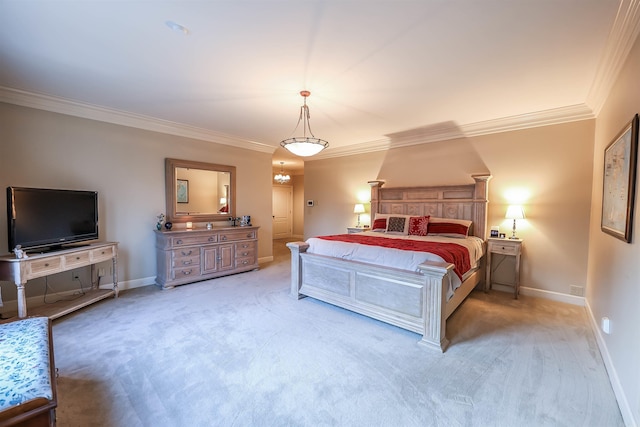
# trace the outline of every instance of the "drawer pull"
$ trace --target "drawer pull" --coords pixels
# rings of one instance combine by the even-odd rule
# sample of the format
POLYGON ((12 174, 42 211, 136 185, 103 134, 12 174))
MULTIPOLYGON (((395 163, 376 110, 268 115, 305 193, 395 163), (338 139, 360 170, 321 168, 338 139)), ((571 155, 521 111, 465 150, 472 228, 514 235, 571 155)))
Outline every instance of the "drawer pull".
POLYGON ((192 260, 186 260, 188 261, 183 261, 183 265, 188 265, 192 264, 192 260))
POLYGON ((224 236, 221 236, 220 240, 225 241, 227 240, 227 236, 226 235, 222 235, 224 236))
POLYGON ((208 241, 211 242, 215 242, 215 238, 212 236, 208 238, 208 241))
POLYGON ((252 238, 253 237, 253 233, 247 233, 247 237, 246 235, 247 238, 252 238))
POLYGON ((182 239, 178 239, 177 241, 176 239, 176 244, 182 244, 183 242, 183 240, 182 239))
POLYGON ((81 259, 78 255, 76 258, 76 260, 80 260, 81 259))
POLYGON ((246 244, 243 244, 242 247, 244 249, 248 248, 250 246, 246 244))
POLYGON ((223 259, 221 257, 217 257, 216 259, 217 261, 221 261, 223 259))
POLYGON ((243 251, 242 256, 247 256, 248 254, 248 252, 244 252, 243 251))
POLYGON ((45 267, 49 267, 50 264, 49 263, 45 263, 44 265, 45 267))
POLYGON ((183 275, 189 275, 191 274, 191 270, 185 270, 187 271, 183 271, 183 275))
POLYGON ((104 255, 105 253, 105 251, 102 251, 101 254, 104 255))
POLYGON ((188 256, 192 254, 192 250, 187 251, 189 252, 182 251, 181 254, 184 256, 188 256))
POLYGON ((243 264, 245 265, 248 264, 248 260, 243 260, 242 263, 243 264))
POLYGON ((505 248, 503 245, 502 250, 506 250, 506 246, 505 248))

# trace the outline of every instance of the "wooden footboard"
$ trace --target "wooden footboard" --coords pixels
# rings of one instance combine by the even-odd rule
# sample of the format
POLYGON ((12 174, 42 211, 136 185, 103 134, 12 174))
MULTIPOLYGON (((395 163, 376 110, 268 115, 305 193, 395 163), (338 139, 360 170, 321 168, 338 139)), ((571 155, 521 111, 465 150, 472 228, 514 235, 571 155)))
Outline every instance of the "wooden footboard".
POLYGON ((465 295, 460 294, 448 305, 446 299, 446 291, 448 284, 448 276, 454 267, 451 263, 425 262, 419 266, 419 272, 413 272, 313 254, 305 253, 309 246, 306 242, 292 242, 287 244, 291 252, 291 296, 297 299, 308 296, 376 319, 424 335, 419 343, 440 350, 444 352, 449 343, 446 337, 446 319, 474 287, 470 283, 460 289, 465 295))

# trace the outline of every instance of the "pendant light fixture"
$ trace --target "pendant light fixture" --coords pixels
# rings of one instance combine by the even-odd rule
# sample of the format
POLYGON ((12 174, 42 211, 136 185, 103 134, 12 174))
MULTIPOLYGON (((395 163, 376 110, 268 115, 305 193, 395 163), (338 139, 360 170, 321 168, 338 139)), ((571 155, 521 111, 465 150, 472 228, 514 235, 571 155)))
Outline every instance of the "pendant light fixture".
POLYGON ((289 174, 285 175, 283 169, 284 162, 280 162, 281 166, 281 172, 274 177, 274 180, 279 183, 282 184, 288 183, 290 181, 290 177, 289 174))
POLYGON ((304 105, 301 106, 299 120, 293 132, 294 135, 302 120, 303 126, 303 136, 299 137, 293 136, 280 142, 280 145, 295 155, 304 157, 313 156, 329 146, 327 141, 317 138, 312 133, 309 122, 310 116, 308 107, 306 104, 306 100, 310 95, 310 91, 304 90, 299 93, 304 98, 304 105), (308 132, 310 136, 306 136, 308 132))

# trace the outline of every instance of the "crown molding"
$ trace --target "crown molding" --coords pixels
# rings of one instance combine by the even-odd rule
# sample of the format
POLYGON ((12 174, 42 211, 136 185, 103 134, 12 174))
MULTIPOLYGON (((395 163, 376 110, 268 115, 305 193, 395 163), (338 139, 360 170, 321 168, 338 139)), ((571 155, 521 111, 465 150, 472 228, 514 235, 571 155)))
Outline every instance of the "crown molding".
POLYGON ((606 42, 605 48, 600 60, 594 79, 585 103, 590 106, 596 116, 599 114, 635 42, 640 32, 640 0, 621 0, 615 20, 606 42))
POLYGON ((0 86, 0 102, 12 104, 83 118, 135 128, 205 141, 273 154, 276 148, 266 144, 242 139, 205 129, 142 115, 99 106, 48 95, 34 93, 6 87, 0 86))
POLYGON ((361 154, 428 143, 514 131, 592 119, 596 118, 591 109, 585 104, 575 105, 480 122, 458 126, 453 121, 403 132, 387 135, 387 138, 365 143, 356 144, 344 147, 329 148, 313 157, 313 160, 361 154))
MULTIPOLYGON (((362 154, 421 144, 539 127, 596 118, 591 109, 585 104, 576 105, 463 125, 456 125, 453 121, 389 135, 379 140, 328 149, 314 156, 314 159, 320 159, 362 154)), ((217 143, 257 151, 273 154, 277 147, 233 137, 212 131, 178 123, 61 98, 4 87, 0 87, 0 101, 12 104, 125 126, 217 143)))

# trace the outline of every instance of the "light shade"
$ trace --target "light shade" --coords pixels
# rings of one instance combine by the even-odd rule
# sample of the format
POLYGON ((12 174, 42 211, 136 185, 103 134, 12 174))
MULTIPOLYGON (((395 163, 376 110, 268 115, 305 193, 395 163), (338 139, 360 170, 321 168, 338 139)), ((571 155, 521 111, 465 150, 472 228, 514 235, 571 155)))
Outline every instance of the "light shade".
POLYGON ((297 156, 305 157, 312 156, 318 153, 329 146, 329 142, 315 137, 311 130, 309 120, 310 118, 309 109, 306 103, 306 98, 311 95, 309 91, 304 90, 299 93, 304 98, 304 105, 301 106, 299 119, 293 133, 295 133, 302 120, 303 126, 303 136, 299 137, 291 137, 280 142, 281 146, 297 156), (308 131, 310 137, 306 136, 308 131))
POLYGON ((360 214, 365 212, 365 209, 363 204, 355 204, 354 209, 354 213, 360 214))
POLYGON ((284 162, 280 162, 281 166, 281 171, 279 174, 275 175, 274 180, 279 183, 282 184, 289 182, 291 178, 288 174, 285 174, 283 168, 284 162))
POLYGON ((505 217, 507 219, 524 219, 525 217, 524 211, 521 205, 509 205, 505 217))

